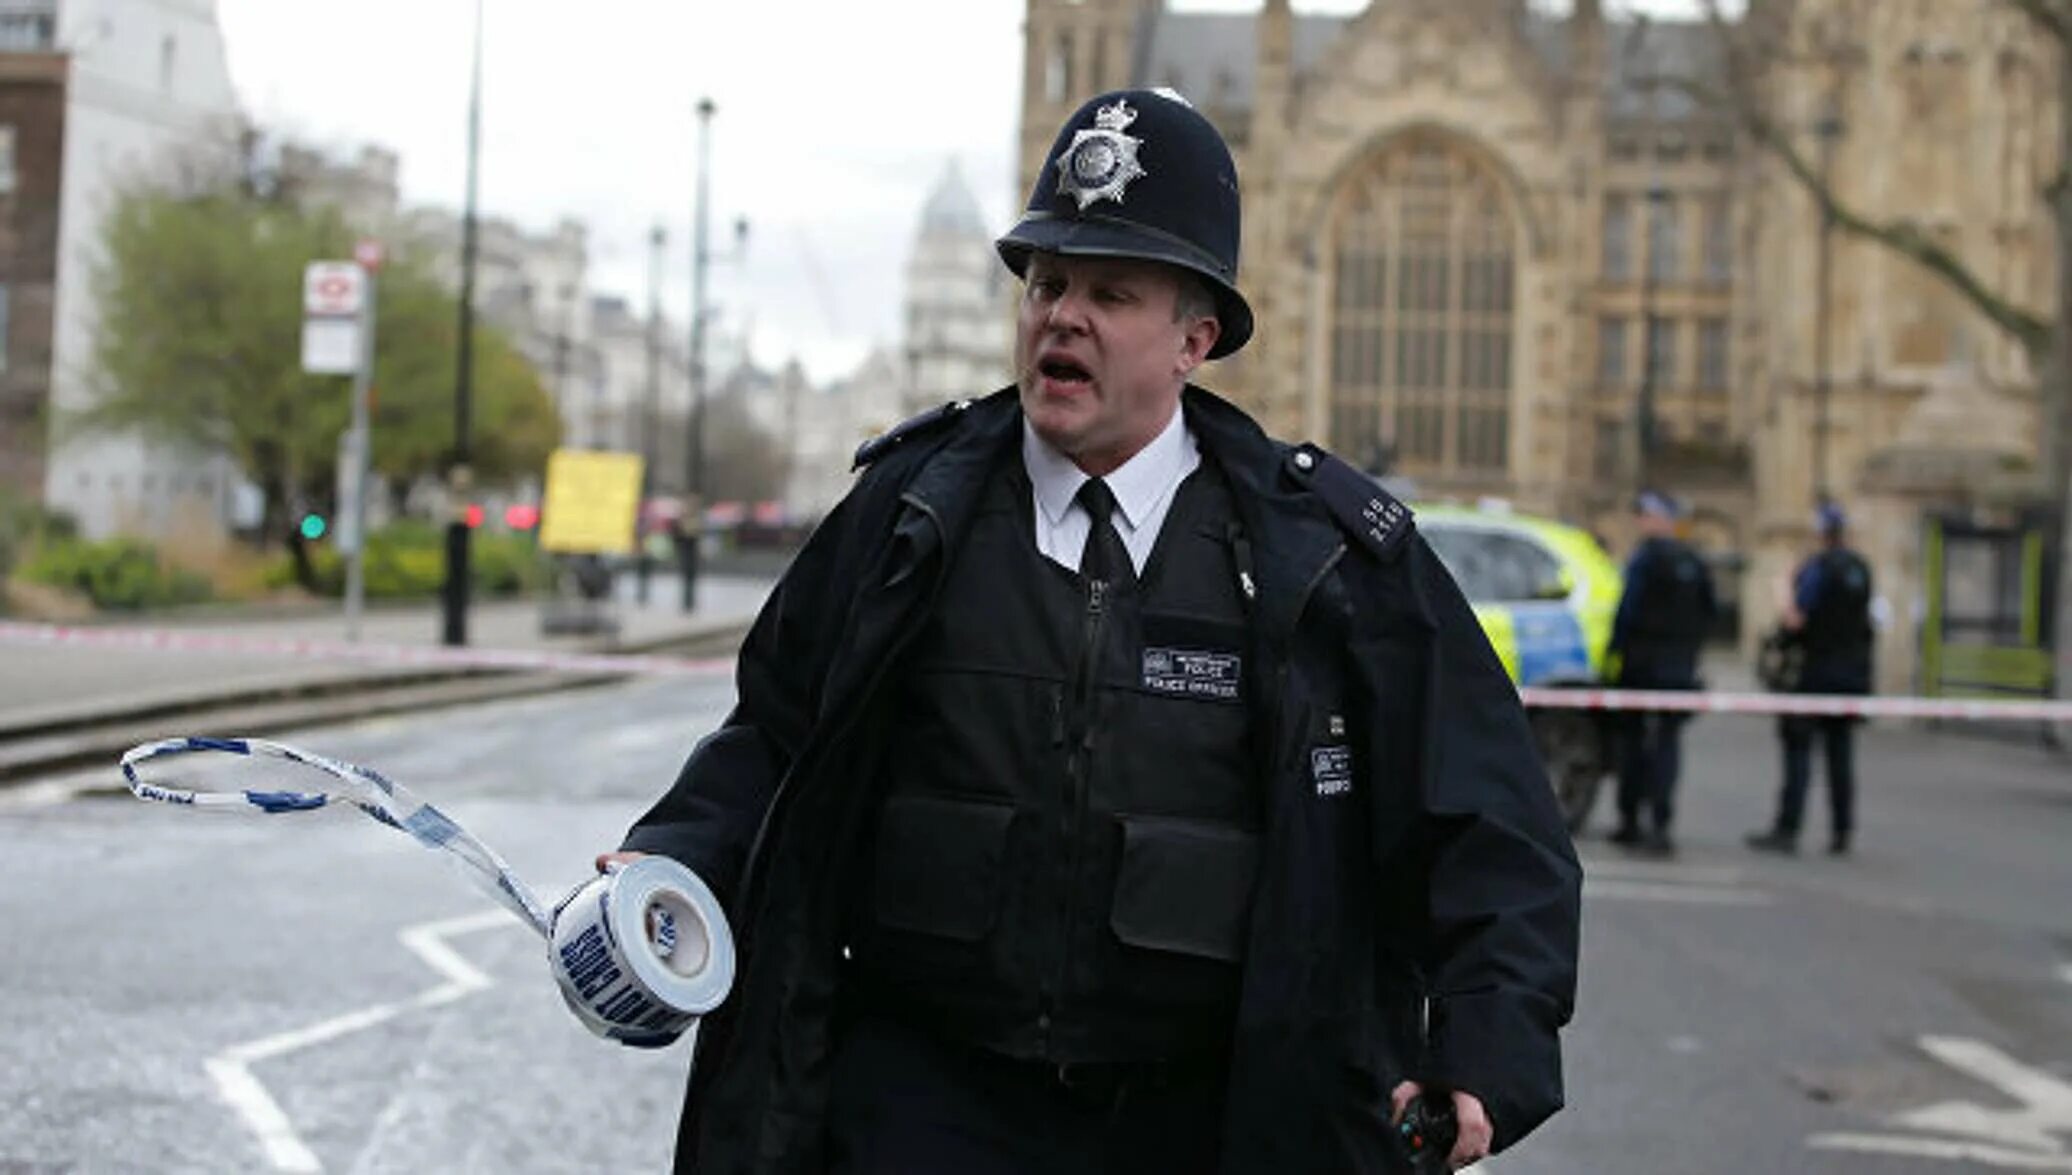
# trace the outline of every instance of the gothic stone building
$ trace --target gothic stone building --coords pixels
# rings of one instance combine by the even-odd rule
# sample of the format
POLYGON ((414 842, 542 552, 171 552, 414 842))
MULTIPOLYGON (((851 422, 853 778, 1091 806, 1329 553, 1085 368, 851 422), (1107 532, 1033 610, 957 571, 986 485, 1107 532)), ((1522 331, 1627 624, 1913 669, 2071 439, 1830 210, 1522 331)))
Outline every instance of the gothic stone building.
MULTIPOLYGON (((1666 79, 1720 80, 1723 38, 1701 23, 1609 21, 1594 0, 1556 18, 1521 0, 1376 0, 1354 16, 1296 14, 1281 0, 1250 14, 1171 13, 1155 0, 1027 0, 1020 164, 1025 194, 1060 121, 1091 93, 1128 84, 1171 85, 1217 123, 1236 150, 1246 216, 1241 282, 1260 317, 1253 344, 1202 376, 1287 437, 1314 437, 1353 461, 1410 478, 1424 497, 1496 498, 1595 528, 1619 552, 1630 539, 1625 507, 1637 485, 1655 483, 1695 504, 1694 537, 1724 567, 1749 640, 1775 616, 1775 584, 1810 542, 1810 506, 1822 481, 1847 505, 1894 617, 1881 636, 1881 683, 1890 690, 1911 684, 1923 510, 2015 492, 1992 481, 2035 461, 2035 380, 2019 350, 1910 261, 1837 232, 1830 237, 1828 298, 1820 298, 1821 215, 1772 155, 1751 146, 1723 104, 1703 104, 1666 79)), ((1775 44, 1756 96, 1809 160, 1822 160, 1843 197, 1877 219, 1912 218, 2030 307, 2048 304, 2050 231, 2038 192, 2051 169, 2053 63, 2011 7, 1992 0, 1751 0, 1743 29, 1775 44)))

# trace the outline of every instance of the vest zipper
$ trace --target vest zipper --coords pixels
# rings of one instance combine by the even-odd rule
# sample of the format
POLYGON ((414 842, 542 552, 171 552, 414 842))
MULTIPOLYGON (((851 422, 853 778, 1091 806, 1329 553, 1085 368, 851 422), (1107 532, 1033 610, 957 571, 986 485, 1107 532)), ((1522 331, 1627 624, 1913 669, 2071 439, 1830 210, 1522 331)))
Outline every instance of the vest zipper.
POLYGON ((1061 941, 1056 972, 1039 1002, 1039 1036, 1042 1053, 1050 1054, 1051 1013, 1069 979, 1075 928, 1071 914, 1080 881, 1081 854, 1080 850, 1089 793, 1097 678, 1108 581, 1089 579, 1082 648, 1073 681, 1072 718, 1068 753, 1066 802, 1063 822, 1062 871, 1064 883, 1059 893, 1061 941))

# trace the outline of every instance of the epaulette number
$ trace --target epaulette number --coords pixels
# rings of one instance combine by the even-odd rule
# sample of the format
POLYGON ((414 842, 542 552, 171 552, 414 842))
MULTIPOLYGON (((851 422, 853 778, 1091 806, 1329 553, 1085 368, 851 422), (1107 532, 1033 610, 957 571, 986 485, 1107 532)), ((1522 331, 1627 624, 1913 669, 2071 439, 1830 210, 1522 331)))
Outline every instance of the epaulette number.
POLYGON ((1370 479, 1334 455, 1311 444, 1301 445, 1290 454, 1289 463, 1296 478, 1307 483, 1339 523, 1377 556, 1391 556, 1413 530, 1412 513, 1370 479))

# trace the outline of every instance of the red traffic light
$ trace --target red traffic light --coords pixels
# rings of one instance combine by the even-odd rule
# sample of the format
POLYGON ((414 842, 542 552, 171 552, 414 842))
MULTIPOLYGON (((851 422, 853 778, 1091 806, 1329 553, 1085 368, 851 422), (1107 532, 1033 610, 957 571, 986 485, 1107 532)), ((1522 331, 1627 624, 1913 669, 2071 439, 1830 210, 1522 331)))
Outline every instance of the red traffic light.
POLYGON ((515 530, 530 530, 539 523, 540 511, 537 506, 526 504, 513 504, 504 511, 504 521, 506 526, 515 530))
POLYGON ((463 518, 464 524, 471 529, 479 528, 485 519, 485 512, 482 506, 478 504, 470 504, 465 510, 463 518))

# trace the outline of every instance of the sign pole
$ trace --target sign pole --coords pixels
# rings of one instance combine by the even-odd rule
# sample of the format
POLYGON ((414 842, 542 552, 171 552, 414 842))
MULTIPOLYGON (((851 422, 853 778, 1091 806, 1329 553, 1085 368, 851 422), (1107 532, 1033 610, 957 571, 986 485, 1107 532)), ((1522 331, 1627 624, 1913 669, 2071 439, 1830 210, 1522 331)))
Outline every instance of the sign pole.
POLYGON ((345 610, 347 641, 358 642, 364 601, 364 561, 366 522, 366 493, 371 445, 370 398, 375 354, 376 290, 377 249, 365 243, 357 251, 361 267, 366 270, 365 291, 360 317, 360 355, 354 375, 349 453, 343 455, 351 469, 347 501, 339 503, 344 516, 339 539, 346 558, 345 610))

